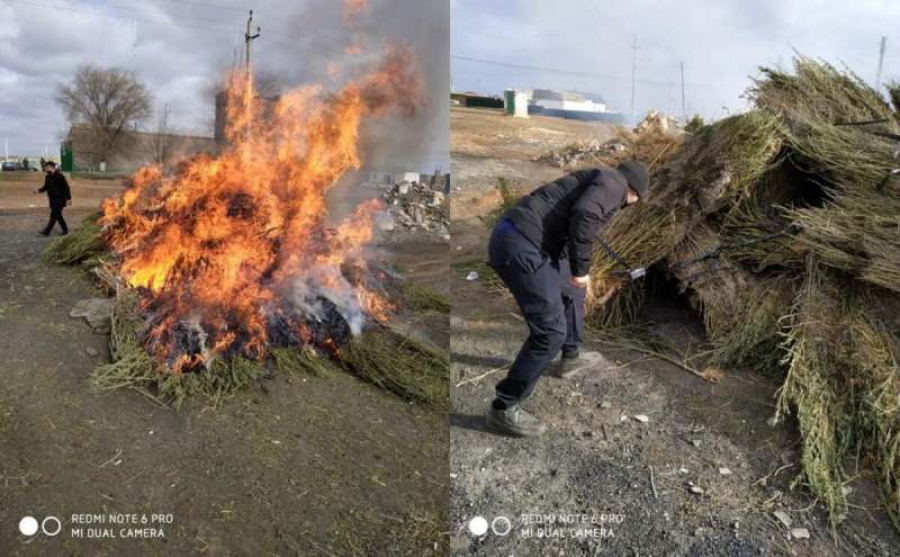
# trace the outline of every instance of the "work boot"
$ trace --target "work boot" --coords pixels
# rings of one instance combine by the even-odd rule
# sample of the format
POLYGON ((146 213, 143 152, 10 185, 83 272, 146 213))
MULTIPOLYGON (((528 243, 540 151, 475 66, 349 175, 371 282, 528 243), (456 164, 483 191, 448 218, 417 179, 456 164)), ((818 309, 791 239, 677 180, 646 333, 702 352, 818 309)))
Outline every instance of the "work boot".
POLYGON ((552 368, 551 374, 555 377, 561 379, 568 379, 578 374, 587 368, 599 365, 605 363, 605 359, 599 352, 578 350, 573 354, 563 354, 557 365, 552 368))
POLYGON ((524 411, 519 404, 502 409, 496 408, 492 405, 487 412, 486 417, 486 422, 488 429, 506 435, 517 437, 538 436, 546 432, 547 426, 534 416, 524 411))

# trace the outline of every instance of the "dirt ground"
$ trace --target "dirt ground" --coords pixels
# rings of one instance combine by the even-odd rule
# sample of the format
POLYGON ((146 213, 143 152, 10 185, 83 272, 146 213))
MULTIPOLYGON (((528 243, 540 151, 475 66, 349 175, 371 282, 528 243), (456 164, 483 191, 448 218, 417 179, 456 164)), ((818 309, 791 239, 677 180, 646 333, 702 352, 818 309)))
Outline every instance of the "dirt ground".
MULTIPOLYGON (((799 436, 795 423, 770 427, 779 380, 741 369, 727 369, 720 384, 707 383, 673 365, 591 339, 587 347, 601 351, 610 363, 566 382, 545 376, 525 407, 548 422, 551 432, 539 439, 510 439, 485 432, 483 415, 492 398, 495 385, 527 334, 512 299, 489 291, 483 280, 467 281, 465 269, 484 259, 488 231, 478 218, 498 202, 492 190, 496 175, 507 176, 524 193, 559 175, 558 169, 532 162, 539 153, 578 138, 609 136, 609 127, 549 118, 513 119, 489 110, 451 109, 453 197, 451 228, 455 270, 447 284, 454 303, 451 325, 453 404, 451 419, 451 546, 453 555, 524 556, 624 555, 629 556, 876 556, 897 555, 900 537, 890 525, 871 477, 864 472, 850 484, 852 507, 847 518, 833 535, 825 514, 802 487, 791 485, 798 472, 799 436), (775 511, 785 512, 793 528, 807 528, 810 539, 790 539, 789 529, 774 516, 775 511), (467 528, 474 517, 483 517, 489 526, 485 535, 475 536, 467 528), (646 424, 633 418, 646 415, 646 424)), ((703 328, 686 307, 659 303, 645 317, 656 332, 685 345, 702 342, 703 328)))
MULTIPOLYGON (((46 222, 45 198, 30 197, 41 177, 37 174, 24 181, 5 178, 0 185, 0 359, 4 362, 0 384, 0 556, 287 555, 434 555, 447 553, 448 435, 447 415, 402 400, 340 371, 322 377, 277 375, 213 408, 204 400, 187 401, 179 411, 163 408, 133 389, 97 394, 86 383, 92 368, 108 358, 107 337, 91 333, 86 323, 67 315, 77 300, 98 295, 88 276, 72 268, 45 264, 38 256, 49 240, 34 233, 46 222), (165 539, 72 539, 73 515, 104 514, 171 515, 151 527, 162 529, 165 539), (17 522, 25 515, 60 518, 63 529, 57 537, 19 535, 17 522)), ((432 284, 444 277, 437 264, 422 261, 421 252, 440 253, 433 242, 415 238, 398 245, 382 246, 382 253, 411 280, 432 284)), ((120 183, 72 182, 75 207, 65 212, 71 226, 98 205, 100 198, 120 188, 120 183)), ((447 315, 398 316, 408 329, 427 331, 432 340, 447 346, 447 315)), ((84 525, 84 537, 110 527, 119 536, 121 526, 84 525)))

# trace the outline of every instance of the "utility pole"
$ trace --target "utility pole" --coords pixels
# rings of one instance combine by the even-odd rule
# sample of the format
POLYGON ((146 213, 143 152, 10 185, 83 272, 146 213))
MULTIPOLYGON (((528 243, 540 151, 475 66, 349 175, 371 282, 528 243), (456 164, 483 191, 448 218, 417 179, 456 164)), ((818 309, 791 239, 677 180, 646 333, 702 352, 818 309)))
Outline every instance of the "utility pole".
POLYGON ((884 55, 886 50, 886 43, 887 37, 882 36, 880 43, 879 54, 879 59, 877 69, 875 84, 875 89, 880 95, 882 72, 884 55))
POLYGON ((682 123, 686 123, 687 121, 685 106, 685 97, 684 74, 684 63, 682 62, 680 63, 681 85, 681 99, 682 119, 682 123))
POLYGON ((158 162, 160 165, 165 164, 167 158, 168 136, 168 120, 170 112, 170 106, 167 102, 164 107, 163 115, 160 124, 159 129, 157 132, 159 137, 157 138, 160 148, 157 154, 158 162))
POLYGON ((630 43, 630 47, 632 50, 632 76, 631 99, 631 125, 635 125, 635 99, 636 77, 636 53, 638 46, 637 40, 635 36, 630 43))
POLYGON ((246 69, 249 77, 251 66, 251 42, 260 36, 260 27, 257 27, 255 35, 251 35, 251 26, 253 13, 250 9, 245 36, 246 64, 246 69))
MULTIPOLYGON (((246 67, 247 90, 252 96, 252 82, 251 59, 251 42, 260 36, 260 29, 257 25, 256 34, 251 35, 251 27, 253 12, 254 11, 250 10, 245 35, 246 67)), ((247 104, 248 123, 247 130, 247 139, 250 140, 252 133, 252 126, 250 123, 252 119, 252 108, 254 99, 252 98, 247 104)))

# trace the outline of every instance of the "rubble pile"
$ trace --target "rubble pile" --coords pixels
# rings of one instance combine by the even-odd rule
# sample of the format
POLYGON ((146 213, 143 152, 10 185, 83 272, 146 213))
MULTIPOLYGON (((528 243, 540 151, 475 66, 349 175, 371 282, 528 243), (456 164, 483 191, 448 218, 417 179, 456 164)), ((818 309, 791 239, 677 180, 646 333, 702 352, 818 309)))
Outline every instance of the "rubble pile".
POLYGON ((680 130, 676 119, 655 110, 650 110, 645 118, 635 127, 633 131, 638 134, 648 132, 671 133, 678 133, 680 130))
POLYGON ((684 134, 674 118, 655 111, 651 111, 634 129, 618 128, 612 138, 606 141, 594 140, 578 142, 547 152, 536 159, 537 162, 549 163, 562 169, 573 170, 586 167, 607 166, 614 166, 626 159, 633 158, 644 162, 653 169, 667 160, 681 142, 684 134))
MULTIPOLYGON (((433 186, 415 181, 404 181, 394 184, 384 196, 394 223, 405 229, 414 230, 423 230, 434 234, 444 239, 449 239, 449 211, 444 192, 439 189, 437 184, 433 186)), ((388 224, 385 228, 389 230, 394 229, 393 224, 388 224)))
POLYGON ((566 146, 560 149, 550 151, 538 157, 537 161, 552 164, 560 168, 595 163, 602 160, 606 160, 629 149, 624 143, 616 139, 604 142, 594 139, 586 142, 577 142, 566 146))

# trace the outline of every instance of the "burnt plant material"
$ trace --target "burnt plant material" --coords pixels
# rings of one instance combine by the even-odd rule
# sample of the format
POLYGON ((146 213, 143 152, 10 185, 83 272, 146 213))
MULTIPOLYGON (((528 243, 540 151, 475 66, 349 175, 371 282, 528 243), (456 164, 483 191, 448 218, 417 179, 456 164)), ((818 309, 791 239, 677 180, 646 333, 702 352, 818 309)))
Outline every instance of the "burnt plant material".
MULTIPOLYGON (((178 408, 187 397, 204 396, 218 403, 268 376, 264 362, 250 360, 240 355, 209 360, 205 365, 175 374, 150 356, 142 341, 149 326, 139 308, 139 297, 133 290, 120 288, 112 318, 110 344, 112 362, 96 368, 91 377, 92 388, 102 391, 124 388, 134 388, 163 404, 178 408)), ((340 366, 360 377, 407 399, 443 408, 449 404, 449 355, 444 351, 427 343, 408 337, 380 325, 371 325, 358 336, 349 338, 337 352, 297 345, 273 347, 268 353, 274 368, 281 373, 306 373, 325 377, 340 366)))
POLYGON ((239 356, 226 360, 220 358, 210 361, 205 369, 179 373, 173 373, 156 362, 148 353, 140 339, 148 326, 138 307, 138 298, 135 292, 123 288, 117 294, 117 301, 112 317, 110 343, 111 363, 102 365, 95 369, 89 382, 93 388, 103 391, 127 387, 136 389, 150 396, 161 403, 178 408, 186 397, 204 395, 217 401, 247 387, 265 374, 261 364, 239 356))

